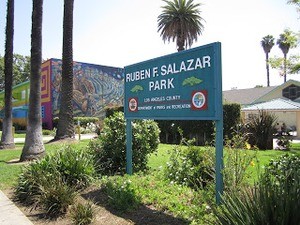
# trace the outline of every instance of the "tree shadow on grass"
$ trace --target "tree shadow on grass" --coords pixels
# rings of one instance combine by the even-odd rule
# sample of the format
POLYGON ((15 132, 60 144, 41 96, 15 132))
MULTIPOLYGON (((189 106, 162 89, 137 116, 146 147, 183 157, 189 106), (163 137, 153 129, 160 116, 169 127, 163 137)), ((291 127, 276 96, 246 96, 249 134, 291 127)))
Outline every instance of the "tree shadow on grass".
POLYGON ((144 205, 140 205, 137 209, 126 212, 122 212, 115 209, 108 204, 108 197, 101 188, 100 189, 92 190, 85 193, 81 195, 84 199, 92 201, 97 205, 103 207, 108 211, 113 214, 117 216, 131 221, 136 225, 173 225, 186 225, 190 223, 189 221, 180 218, 176 218, 171 215, 164 213, 153 208, 155 207, 144 205))

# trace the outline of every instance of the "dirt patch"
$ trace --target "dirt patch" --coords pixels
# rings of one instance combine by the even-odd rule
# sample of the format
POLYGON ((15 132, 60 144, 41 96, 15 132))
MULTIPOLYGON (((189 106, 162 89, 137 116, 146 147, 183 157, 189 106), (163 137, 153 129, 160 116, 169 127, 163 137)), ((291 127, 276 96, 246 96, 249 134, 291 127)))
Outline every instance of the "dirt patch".
POLYGON ((18 157, 17 159, 13 159, 6 162, 7 164, 16 165, 25 165, 30 163, 31 162, 33 161, 20 161, 20 160, 18 157))
MULTIPOLYGON (((79 195, 80 201, 92 201, 94 204, 94 209, 95 215, 93 225, 158 225, 182 225, 189 224, 188 221, 176 218, 166 213, 157 210, 151 205, 141 205, 138 209, 128 212, 120 212, 115 210, 106 203, 108 198, 102 190, 97 187, 90 187, 79 195)), ((29 208, 22 205, 16 202, 14 202, 19 209, 36 225, 68 225, 72 224, 69 214, 54 220, 50 220, 46 217, 45 213, 39 210, 29 208)), ((4 192, 8 198, 13 199, 13 194, 12 190, 4 190, 4 192)))

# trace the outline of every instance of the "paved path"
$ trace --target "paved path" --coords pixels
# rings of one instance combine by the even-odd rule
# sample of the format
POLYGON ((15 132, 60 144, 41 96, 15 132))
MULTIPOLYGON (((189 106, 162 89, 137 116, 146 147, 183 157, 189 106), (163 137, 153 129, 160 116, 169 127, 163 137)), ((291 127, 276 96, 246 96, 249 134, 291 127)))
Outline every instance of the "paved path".
POLYGON ((3 225, 33 225, 33 224, 20 210, 17 206, 8 199, 4 193, 0 190, 0 207, 1 211, 0 216, 0 224, 3 225))
MULTIPOLYGON (((98 136, 96 135, 98 134, 91 133, 93 134, 81 134, 80 137, 81 140, 87 139, 91 139, 98 136)), ((17 143, 23 143, 25 142, 25 138, 14 138, 14 142, 17 143)), ((43 136, 43 141, 46 142, 51 140, 55 137, 51 136, 43 136)), ((79 139, 79 137, 77 133, 75 136, 75 137, 78 141, 79 139)))

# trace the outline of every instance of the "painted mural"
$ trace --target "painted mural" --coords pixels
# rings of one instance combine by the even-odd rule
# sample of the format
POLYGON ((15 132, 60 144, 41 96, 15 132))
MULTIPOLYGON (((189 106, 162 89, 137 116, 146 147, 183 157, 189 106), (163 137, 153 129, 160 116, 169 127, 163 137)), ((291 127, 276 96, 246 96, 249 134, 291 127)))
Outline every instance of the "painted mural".
MULTIPOLYGON (((123 106, 124 94, 124 70, 121 68, 111 67, 91 64, 76 62, 73 63, 74 78, 74 99, 73 103, 74 107, 74 116, 90 116, 102 118, 105 116, 105 107, 123 106)), ((52 107, 53 117, 58 116, 59 107, 61 95, 61 81, 62 61, 57 59, 51 59, 51 63, 52 107)))

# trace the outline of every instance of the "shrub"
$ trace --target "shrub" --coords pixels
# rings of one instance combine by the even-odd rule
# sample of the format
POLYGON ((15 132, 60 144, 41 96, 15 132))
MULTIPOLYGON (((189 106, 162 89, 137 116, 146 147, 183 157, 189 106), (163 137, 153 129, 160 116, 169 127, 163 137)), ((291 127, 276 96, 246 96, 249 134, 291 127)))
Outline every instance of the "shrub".
MULTIPOLYGON (((114 174, 119 173, 124 174, 126 171, 126 148, 125 129, 126 125, 123 113, 117 112, 112 116, 105 119, 102 133, 97 140, 90 142, 89 146, 89 150, 95 155, 95 159, 97 163, 97 169, 100 174, 114 174)), ((147 169, 148 155, 156 151, 159 143, 159 130, 157 125, 154 121, 148 120, 137 120, 132 123, 133 139, 132 149, 133 151, 133 170, 138 171, 147 169)))
POLYGON ((261 110, 258 115, 249 120, 247 124, 248 131, 249 135, 249 143, 258 147, 258 148, 263 150, 268 149, 272 149, 273 147, 273 134, 276 133, 275 125, 276 119, 275 115, 263 110, 261 110))
POLYGON ((239 188, 243 185, 250 174, 247 174, 247 168, 254 165, 258 161, 256 156, 257 150, 250 150, 250 146, 247 142, 247 135, 239 125, 236 130, 232 133, 232 137, 230 140, 226 140, 226 152, 224 162, 224 170, 223 170, 225 189, 235 189, 239 188))
POLYGON ((275 162, 277 163, 272 162, 266 168, 259 181, 253 189, 244 189, 240 192, 232 192, 224 194, 223 203, 218 209, 214 209, 214 212, 217 218, 217 224, 227 225, 232 224, 246 225, 251 224, 255 225, 266 224, 299 224, 300 219, 300 215, 298 211, 300 206, 300 179, 299 156, 284 156, 275 162))
POLYGON ((235 127, 241 122, 241 106, 240 104, 232 103, 230 104, 224 104, 223 107, 224 126, 224 131, 223 129, 224 135, 224 136, 228 136, 228 138, 232 139, 232 132, 235 127))
POLYGON ((71 213, 71 217, 73 224, 78 225, 86 225, 91 224, 94 218, 94 211, 92 203, 89 202, 85 204, 78 203, 72 207, 71 213))
POLYGON ((105 107, 105 116, 108 117, 113 116, 115 112, 124 112, 124 107, 122 106, 117 106, 115 107, 105 107))
POLYGON ((108 180, 105 185, 105 191, 108 196, 108 201, 109 205, 115 209, 122 211, 129 211, 133 209, 135 209, 140 205, 141 199, 136 195, 135 190, 132 186, 131 182, 129 179, 124 181, 125 180, 120 177, 115 177, 113 178, 108 180))
POLYGON ((165 173, 165 177, 176 183, 181 184, 187 185, 195 189, 203 189, 210 182, 214 180, 215 169, 214 168, 214 156, 213 151, 209 148, 202 148, 193 146, 191 142, 187 142, 186 143, 184 139, 181 144, 174 147, 172 151, 170 156, 170 160, 167 164, 167 166, 164 172, 165 173), (187 147, 182 144, 187 143, 187 147))
POLYGON ((88 153, 85 149, 74 149, 70 146, 63 146, 62 150, 58 151, 52 156, 53 160, 57 167, 57 170, 61 173, 63 178, 69 186, 74 186, 78 189, 85 187, 92 181, 94 176, 96 172, 95 170, 93 156, 88 153))
POLYGON ((53 133, 53 131, 51 130, 43 129, 42 132, 43 135, 52 135, 53 133))
POLYGON ((277 138, 277 148, 275 149, 284 150, 288 150, 286 151, 290 150, 291 145, 292 137, 288 135, 278 135, 277 138))
POLYGON ((15 196, 19 201, 28 205, 32 205, 35 201, 36 202, 41 193, 41 187, 45 179, 50 181, 56 177, 60 175, 57 169, 55 164, 51 163, 51 159, 48 155, 40 161, 34 162, 24 167, 21 173, 18 178, 17 184, 14 191, 15 196))
POLYGON ((15 189, 15 197, 21 202, 31 205, 42 206, 49 214, 64 213, 68 204, 72 203, 76 194, 74 189, 79 189, 84 187, 90 183, 95 173, 95 169, 93 163, 93 157, 87 153, 82 149, 73 149, 69 146, 66 146, 52 155, 48 155, 39 161, 32 163, 25 167, 19 177, 17 185, 15 189))
POLYGON ((289 185, 288 186, 289 189, 291 185, 292 186, 293 186, 295 181, 295 177, 300 175, 300 157, 296 155, 290 155, 286 154, 281 156, 278 159, 274 160, 270 160, 269 164, 266 166, 265 170, 266 176, 268 180, 272 179, 279 184, 289 185))
POLYGON ((66 213, 69 206, 73 204, 75 200, 75 198, 77 194, 74 188, 66 184, 60 175, 56 176, 52 176, 51 179, 44 178, 39 187, 40 189, 40 194, 38 200, 39 205, 41 205, 43 209, 45 209, 48 216, 53 217, 57 217, 61 215, 66 213))

